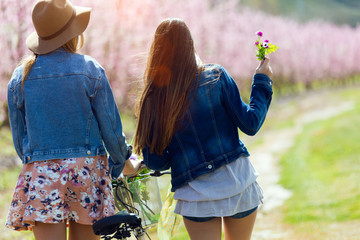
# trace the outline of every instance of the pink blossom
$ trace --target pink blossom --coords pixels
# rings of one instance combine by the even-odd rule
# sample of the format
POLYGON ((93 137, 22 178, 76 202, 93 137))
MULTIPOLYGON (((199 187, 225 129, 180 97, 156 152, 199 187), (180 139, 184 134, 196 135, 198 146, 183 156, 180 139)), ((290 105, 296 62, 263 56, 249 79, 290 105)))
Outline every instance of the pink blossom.
POLYGON ((257 41, 256 40, 255 45, 259 45, 259 41, 257 41))
MULTIPOLYGON (((140 87, 138 77, 142 75, 145 68, 146 58, 154 32, 161 20, 169 16, 177 16, 183 19, 189 27, 193 36, 197 52, 204 63, 216 62, 222 65, 233 75, 237 82, 242 84, 252 78, 255 61, 251 62, 247 59, 253 59, 254 50, 253 33, 260 37, 264 36, 262 32, 256 32, 259 27, 266 29, 266 35, 281 48, 272 58, 271 63, 275 70, 273 78, 278 78, 290 83, 310 83, 314 79, 321 81, 335 78, 342 79, 360 74, 360 65, 357 61, 358 55, 358 43, 360 39, 360 25, 354 28, 347 26, 338 26, 330 23, 315 21, 302 23, 277 16, 269 15, 249 9, 238 10, 237 0, 212 1, 208 0, 189 0, 185 1, 171 0, 163 1, 158 5, 158 1, 148 0, 121 1, 115 0, 100 1, 95 0, 76 0, 76 5, 92 7, 93 11, 91 17, 89 26, 85 32, 85 44, 80 53, 87 54, 97 59, 105 69, 117 101, 121 107, 131 107, 134 102, 134 91, 140 87), (237 54, 239 49, 241 45, 241 54, 237 54), (348 36, 352 36, 352 41, 348 40, 348 36), (229 26, 229 22, 235 23, 229 26), (223 16, 218 18, 213 16, 223 16)), ((25 39, 34 29, 31 22, 31 4, 22 0, 0 0, 0 47, 2 54, 0 61, 0 103, 6 101, 7 84, 18 61, 24 55, 30 53, 25 44, 25 39)))
POLYGON ((263 42, 268 43, 269 43, 269 40, 266 40, 263 42))

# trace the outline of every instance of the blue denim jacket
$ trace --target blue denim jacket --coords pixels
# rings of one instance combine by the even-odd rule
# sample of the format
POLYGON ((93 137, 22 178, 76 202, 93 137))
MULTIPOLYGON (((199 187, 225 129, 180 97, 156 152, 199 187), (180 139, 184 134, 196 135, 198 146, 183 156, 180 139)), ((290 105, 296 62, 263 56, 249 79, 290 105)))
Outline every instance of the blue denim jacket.
POLYGON ((25 82, 23 94, 21 88, 23 65, 16 68, 8 85, 8 102, 11 128, 15 149, 24 164, 39 161, 53 159, 105 155, 107 150, 110 156, 109 161, 111 177, 115 178, 119 176, 123 169, 125 160, 129 157, 129 150, 122 129, 122 125, 118 109, 110 85, 103 69, 96 60, 88 56, 70 53, 61 48, 53 52, 45 55, 39 55, 25 82))
POLYGON ((238 133, 238 128, 247 135, 255 135, 263 124, 272 98, 272 81, 266 74, 255 74, 253 79, 251 95, 249 104, 244 103, 241 98, 236 83, 223 67, 216 65, 206 65, 205 69, 201 74, 198 87, 182 122, 178 127, 169 145, 162 155, 150 154, 148 146, 143 149, 143 153, 145 164, 150 168, 156 170, 163 170, 171 168, 172 184, 172 192, 178 188, 204 174, 213 172, 220 167, 235 160, 240 156, 250 156, 246 148, 239 138, 238 133))

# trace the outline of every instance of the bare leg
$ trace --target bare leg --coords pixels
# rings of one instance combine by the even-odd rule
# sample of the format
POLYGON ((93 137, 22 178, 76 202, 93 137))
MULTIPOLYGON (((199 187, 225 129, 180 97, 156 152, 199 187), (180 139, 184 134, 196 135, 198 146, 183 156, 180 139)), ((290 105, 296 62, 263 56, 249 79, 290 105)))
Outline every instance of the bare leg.
POLYGON ((221 240, 222 222, 221 218, 215 218, 209 221, 203 222, 197 222, 191 221, 185 218, 183 218, 185 226, 189 235, 191 239, 192 240, 221 240))
POLYGON ((66 240, 66 224, 64 223, 57 223, 53 224, 47 223, 35 222, 35 226, 33 228, 33 233, 36 240, 46 240, 50 239, 55 240, 66 240))
POLYGON ((228 240, 250 240, 256 217, 257 211, 256 211, 244 218, 239 219, 235 219, 230 217, 224 217, 223 220, 225 235, 225 239, 228 240))
POLYGON ((73 221, 70 221, 69 224, 69 240, 99 240, 100 238, 100 236, 95 235, 92 228, 92 225, 86 225, 77 223, 73 221))

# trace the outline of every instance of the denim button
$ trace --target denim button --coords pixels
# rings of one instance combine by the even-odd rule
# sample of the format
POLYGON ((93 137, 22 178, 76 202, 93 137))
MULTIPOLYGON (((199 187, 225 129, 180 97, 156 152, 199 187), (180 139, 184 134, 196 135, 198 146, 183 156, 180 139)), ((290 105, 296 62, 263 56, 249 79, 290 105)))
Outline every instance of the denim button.
POLYGON ((89 151, 88 149, 87 154, 90 155, 91 153, 90 149, 89 151))
POLYGON ((31 157, 29 156, 28 155, 27 160, 31 160, 31 157))
POLYGON ((207 167, 208 169, 212 169, 213 167, 210 163, 207 167))

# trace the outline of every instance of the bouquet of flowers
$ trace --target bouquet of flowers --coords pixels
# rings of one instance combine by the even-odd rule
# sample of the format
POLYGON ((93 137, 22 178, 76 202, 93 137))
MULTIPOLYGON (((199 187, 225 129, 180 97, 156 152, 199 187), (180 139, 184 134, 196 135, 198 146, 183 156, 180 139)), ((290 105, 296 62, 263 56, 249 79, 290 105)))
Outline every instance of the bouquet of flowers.
MULTIPOLYGON (((143 168, 137 175, 130 177, 121 177, 118 179, 112 181, 115 199, 114 200, 116 208, 121 212, 128 212, 135 213, 141 217, 142 221, 145 226, 157 223, 159 219, 161 207, 161 202, 158 184, 157 183, 157 179, 150 177, 149 173, 149 169, 143 168)), ((138 156, 133 153, 129 159, 137 160, 138 156)))
POLYGON ((255 33, 258 37, 258 39, 255 43, 255 46, 258 48, 256 52, 256 56, 259 61, 265 59, 265 55, 269 54, 276 51, 279 48, 275 45, 270 43, 268 39, 263 42, 262 43, 260 38, 264 35, 263 34, 261 31, 259 31, 255 33))

